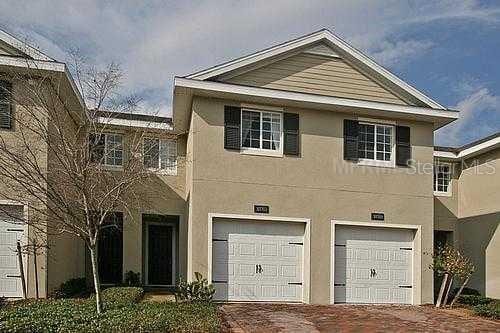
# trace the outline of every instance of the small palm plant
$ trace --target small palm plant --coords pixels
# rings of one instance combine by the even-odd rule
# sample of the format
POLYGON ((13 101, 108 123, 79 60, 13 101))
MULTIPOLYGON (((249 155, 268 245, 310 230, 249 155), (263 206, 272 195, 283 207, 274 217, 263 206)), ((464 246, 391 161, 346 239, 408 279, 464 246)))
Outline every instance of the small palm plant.
POLYGON ((175 297, 177 302, 196 301, 207 302, 211 302, 215 293, 214 287, 210 284, 209 284, 207 279, 203 277, 201 273, 195 271, 195 280, 191 282, 188 282, 182 279, 181 278, 176 287, 175 293, 175 297))

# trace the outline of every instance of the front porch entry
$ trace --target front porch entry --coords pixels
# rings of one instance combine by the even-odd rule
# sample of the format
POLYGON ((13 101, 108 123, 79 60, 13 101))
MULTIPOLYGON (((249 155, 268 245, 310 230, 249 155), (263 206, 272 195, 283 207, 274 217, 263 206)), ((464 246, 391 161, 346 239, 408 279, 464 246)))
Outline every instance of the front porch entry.
POLYGON ((143 214, 142 218, 143 222, 143 281, 146 286, 153 287, 165 287, 174 286, 176 283, 178 243, 178 229, 179 217, 170 215, 143 214))

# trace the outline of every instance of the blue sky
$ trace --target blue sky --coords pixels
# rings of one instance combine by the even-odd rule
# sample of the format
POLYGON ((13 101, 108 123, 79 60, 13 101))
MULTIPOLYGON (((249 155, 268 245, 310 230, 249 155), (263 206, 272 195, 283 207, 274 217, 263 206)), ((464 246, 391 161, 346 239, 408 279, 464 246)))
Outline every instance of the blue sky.
POLYGON ((116 60, 122 65, 126 76, 124 93, 138 93, 144 97, 144 111, 169 115, 171 111, 172 84, 174 75, 184 75, 322 28, 328 28, 347 40, 402 78, 446 106, 462 111, 462 119, 436 132, 436 144, 457 146, 500 131, 500 16, 500 2, 467 0, 461 1, 390 0, 382 1, 369 0, 363 1, 346 0, 328 1, 319 0, 229 1, 139 1, 64 0, 40 1, 2 0, 0 4, 0 28, 34 43, 49 55, 61 61, 67 59, 67 50, 75 47, 98 64, 116 60))

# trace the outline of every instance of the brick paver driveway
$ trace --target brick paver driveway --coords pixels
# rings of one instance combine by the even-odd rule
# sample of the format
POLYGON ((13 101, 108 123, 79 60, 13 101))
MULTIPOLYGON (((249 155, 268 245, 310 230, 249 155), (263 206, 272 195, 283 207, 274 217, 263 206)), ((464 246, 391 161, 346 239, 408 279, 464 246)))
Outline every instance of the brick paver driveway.
POLYGON ((341 305, 329 306, 307 305, 265 304, 224 304, 220 308, 224 326, 223 331, 239 333, 248 332, 394 332, 500 332, 500 321, 495 321, 459 314, 455 311, 445 310, 437 310, 430 306, 404 306, 382 305, 341 305))

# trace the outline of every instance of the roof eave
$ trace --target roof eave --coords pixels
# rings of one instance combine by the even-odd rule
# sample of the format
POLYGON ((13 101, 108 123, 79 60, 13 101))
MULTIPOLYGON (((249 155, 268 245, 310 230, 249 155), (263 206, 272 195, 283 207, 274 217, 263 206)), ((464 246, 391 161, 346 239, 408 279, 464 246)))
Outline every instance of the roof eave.
POLYGON ((190 107, 190 97, 196 95, 272 105, 304 107, 314 109, 334 110, 340 112, 385 117, 416 120, 434 123, 434 127, 439 128, 459 118, 459 111, 446 110, 384 103, 350 99, 304 93, 286 91, 264 88, 252 87, 208 81, 202 81, 177 77, 174 81, 174 110, 178 107, 185 109, 190 107), (182 99, 182 103, 178 104, 182 99))

